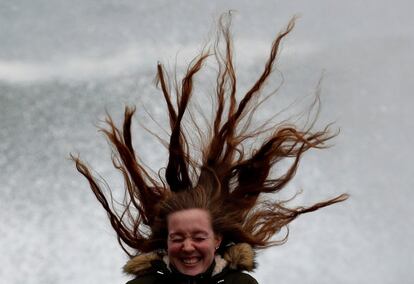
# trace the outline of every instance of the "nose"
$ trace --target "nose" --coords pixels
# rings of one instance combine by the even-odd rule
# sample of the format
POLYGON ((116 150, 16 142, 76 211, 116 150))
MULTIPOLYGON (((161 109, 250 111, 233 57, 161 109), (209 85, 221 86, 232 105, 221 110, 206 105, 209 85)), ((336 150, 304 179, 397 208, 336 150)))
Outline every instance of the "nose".
POLYGON ((185 251, 192 251, 194 250, 194 246, 192 240, 188 238, 184 240, 182 249, 185 251))

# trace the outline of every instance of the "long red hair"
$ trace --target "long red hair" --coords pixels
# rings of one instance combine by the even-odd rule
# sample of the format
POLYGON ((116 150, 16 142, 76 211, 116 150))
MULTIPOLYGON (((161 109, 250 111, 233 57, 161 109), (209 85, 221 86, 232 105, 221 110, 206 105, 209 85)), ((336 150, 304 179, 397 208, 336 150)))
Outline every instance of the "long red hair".
MULTIPOLYGON (((222 246, 231 243, 247 242, 256 250, 285 242, 287 235, 277 241, 271 238, 298 216, 344 200, 349 196, 344 194, 308 207, 289 208, 284 201, 277 201, 258 197, 267 194, 276 193, 284 188, 294 176, 302 156, 309 149, 320 149, 326 147, 326 141, 333 137, 328 127, 319 131, 313 131, 314 122, 304 129, 285 122, 268 127, 251 130, 250 123, 258 104, 257 98, 260 94, 271 73, 282 41, 294 27, 295 19, 291 20, 283 31, 278 34, 272 45, 271 50, 263 71, 256 82, 238 101, 236 95, 237 80, 233 64, 233 52, 230 31, 230 17, 224 16, 220 19, 219 37, 224 41, 224 53, 216 43, 213 50, 204 51, 190 63, 183 80, 171 91, 163 66, 158 63, 157 70, 157 80, 167 105, 171 132, 168 145, 169 158, 164 177, 153 177, 138 159, 132 143, 131 126, 135 108, 125 107, 123 127, 119 129, 108 114, 106 121, 107 127, 102 130, 112 145, 114 153, 112 159, 114 167, 121 172, 125 181, 125 198, 122 203, 124 209, 119 212, 113 206, 112 195, 108 196, 87 165, 78 157, 72 156, 78 170, 88 181, 93 192, 106 211, 123 249, 130 255, 166 247, 166 218, 171 212, 192 208, 203 208, 210 213, 215 232, 223 236, 222 246), (208 57, 213 54, 218 66, 215 96, 215 114, 210 126, 206 131, 195 125, 195 131, 207 139, 208 143, 198 146, 202 155, 201 161, 190 156, 190 146, 183 130, 184 117, 193 93, 193 78, 200 70, 208 57), (243 147, 245 141, 260 135, 268 135, 254 151, 246 152, 243 147), (284 173, 276 177, 270 176, 271 168, 277 168, 286 159, 293 161, 284 173)), ((314 107, 317 107, 319 99, 316 95, 314 107)))

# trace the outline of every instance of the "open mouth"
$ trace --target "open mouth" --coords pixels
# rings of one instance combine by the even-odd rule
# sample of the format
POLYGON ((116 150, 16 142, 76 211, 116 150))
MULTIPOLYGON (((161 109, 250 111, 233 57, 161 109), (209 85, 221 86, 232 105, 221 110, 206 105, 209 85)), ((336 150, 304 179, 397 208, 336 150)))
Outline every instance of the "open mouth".
POLYGON ((186 257, 188 258, 183 258, 181 259, 182 263, 183 263, 188 266, 192 266, 200 262, 201 261, 201 257, 186 257))

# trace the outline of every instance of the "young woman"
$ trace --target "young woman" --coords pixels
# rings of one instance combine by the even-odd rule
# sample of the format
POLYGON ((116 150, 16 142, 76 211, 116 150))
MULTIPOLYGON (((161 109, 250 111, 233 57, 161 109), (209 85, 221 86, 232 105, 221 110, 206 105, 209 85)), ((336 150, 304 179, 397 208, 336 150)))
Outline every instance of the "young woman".
POLYGON ((258 283, 251 276, 241 272, 245 270, 250 271, 254 268, 254 253, 252 247, 247 243, 240 243, 236 244, 229 242, 231 231, 231 222, 235 221, 226 216, 223 208, 218 207, 224 205, 220 200, 216 200, 210 193, 213 189, 201 185, 191 190, 177 193, 161 202, 157 219, 154 223, 152 234, 156 238, 160 240, 160 245, 155 245, 161 249, 133 257, 124 267, 124 271, 137 276, 127 284, 166 283, 226 283, 251 284, 258 283))
POLYGON ((114 148, 113 164, 123 175, 127 187, 122 211, 118 212, 113 206, 112 196, 109 200, 88 167, 77 157, 73 157, 79 172, 85 176, 98 200, 107 212, 112 225, 117 234, 119 243, 131 259, 124 267, 125 272, 136 276, 129 284, 166 283, 235 283, 241 284, 258 283, 244 271, 251 271, 255 268, 254 251, 285 242, 287 235, 278 242, 271 238, 299 215, 345 200, 345 194, 309 207, 288 208, 285 201, 261 198, 267 194, 278 193, 293 178, 303 153, 312 148, 325 148, 325 142, 333 137, 327 128, 321 131, 313 131, 312 126, 302 129, 286 122, 255 129, 251 128, 251 119, 260 103, 259 96, 272 70, 281 40, 294 28, 294 18, 290 21, 285 30, 278 35, 273 43, 269 57, 259 78, 238 102, 236 96, 236 77, 232 60, 232 45, 229 29, 230 17, 223 16, 220 21, 220 34, 212 52, 218 65, 215 98, 215 114, 208 129, 204 130, 190 117, 186 121, 187 107, 193 93, 193 79, 210 55, 208 50, 201 54, 191 63, 181 83, 174 87, 176 99, 171 99, 172 91, 169 87, 162 65, 158 64, 158 82, 166 102, 171 130, 168 146, 169 155, 164 177, 155 178, 143 166, 135 153, 132 142, 131 123, 135 109, 126 107, 123 128, 117 128, 110 117, 106 118, 108 127, 103 130, 114 148), (191 148, 185 133, 189 133, 191 120, 193 128, 203 144, 191 148), (271 169, 286 160, 293 161, 285 172, 278 176, 270 176, 271 169), (260 145, 251 151, 247 151, 246 143, 256 138, 267 136, 260 145), (224 52, 219 48, 220 38, 224 44, 224 52), (189 156, 197 150, 202 157, 189 156))

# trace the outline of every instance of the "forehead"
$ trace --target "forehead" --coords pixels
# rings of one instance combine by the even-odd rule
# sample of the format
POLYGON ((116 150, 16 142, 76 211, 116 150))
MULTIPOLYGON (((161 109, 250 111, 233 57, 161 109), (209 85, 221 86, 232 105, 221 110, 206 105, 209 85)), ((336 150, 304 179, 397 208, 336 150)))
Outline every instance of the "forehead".
POLYGON ((187 209, 185 210, 178 211, 169 215, 167 219, 168 221, 168 231, 171 235, 171 233, 191 233, 200 231, 209 232, 213 232, 209 213, 205 210, 201 209, 187 209))

